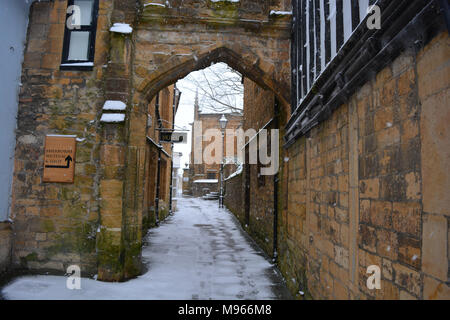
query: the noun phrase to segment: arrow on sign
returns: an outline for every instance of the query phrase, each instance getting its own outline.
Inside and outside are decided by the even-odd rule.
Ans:
[[[49,165],[44,167],[49,168],[55,168],[66,169],[70,168],[70,162],[74,161],[73,160],[71,156],[70,155],[66,157],[65,160],[67,163],[67,165],[65,166],[51,166]]]

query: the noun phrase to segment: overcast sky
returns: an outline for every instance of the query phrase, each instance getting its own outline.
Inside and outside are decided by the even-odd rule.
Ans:
[[[176,84],[177,88],[182,92],[182,94],[175,121],[175,127],[177,131],[183,128],[189,130],[188,135],[188,140],[187,144],[174,144],[174,151],[183,153],[181,160],[181,165],[183,169],[186,165],[184,164],[189,162],[189,155],[191,151],[191,128],[190,124],[194,121],[194,107],[196,86],[190,79],[195,79],[200,80],[204,77],[204,73],[208,77],[208,81],[215,78],[211,76],[211,71],[229,76],[230,77],[236,77],[236,74],[228,71],[228,66],[223,63],[217,63],[208,68],[204,69],[205,72],[197,71],[191,73],[183,79],[179,80]],[[203,112],[213,112],[213,110],[202,107],[202,100],[206,99],[201,95],[201,90],[199,90],[200,109],[201,108]],[[243,102],[243,95],[235,96],[236,104],[242,108]],[[211,84],[217,87],[222,84],[216,82]]]

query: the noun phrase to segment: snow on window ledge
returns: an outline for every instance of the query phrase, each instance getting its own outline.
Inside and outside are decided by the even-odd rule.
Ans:
[[[111,100],[107,100],[104,105],[103,108],[103,110],[108,111],[125,111],[126,109],[126,104],[121,101]]]
[[[110,32],[126,34],[129,34],[133,32],[133,28],[128,24],[122,23],[114,23],[112,27],[110,28]]]
[[[155,7],[166,7],[166,5],[165,4],[155,3],[146,3],[145,2],[144,7],[154,6]]]
[[[66,70],[71,71],[69,70],[80,71],[92,71],[94,67],[94,63],[92,62],[72,62],[74,63],[68,62],[70,63],[62,63],[60,66],[60,70]]]
[[[77,63],[67,63],[61,64],[61,67],[93,67],[94,65],[94,63],[92,62],[81,62]]]
[[[218,180],[216,179],[202,179],[194,181],[194,183],[209,183],[213,184],[218,183]]]
[[[100,120],[101,122],[108,123],[120,123],[125,121],[125,115],[123,114],[103,114]]]
[[[291,15],[293,14],[292,11],[280,11],[272,10],[271,12],[270,10],[270,15]]]
[[[239,0],[211,0],[211,2],[228,2],[237,3],[241,1]]]

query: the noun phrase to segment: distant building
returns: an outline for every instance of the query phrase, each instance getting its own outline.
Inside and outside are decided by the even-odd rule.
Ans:
[[[195,107],[194,122],[201,122],[202,133],[196,132],[196,128],[193,124],[192,131],[192,152],[190,158],[190,163],[189,170],[185,169],[184,184],[190,189],[184,189],[183,193],[192,195],[196,197],[204,196],[206,194],[210,192],[217,192],[219,187],[220,171],[220,163],[208,164],[204,163],[195,165],[194,156],[195,141],[201,138],[203,141],[201,145],[203,151],[210,143],[210,141],[204,141],[205,132],[210,129],[220,129],[219,119],[224,115],[221,113],[203,113],[200,108],[197,94],[194,107]],[[225,116],[228,121],[226,129],[237,129],[242,127],[243,121],[243,114],[239,113],[226,113]],[[237,158],[237,144],[235,143],[233,156],[228,156],[225,163],[235,163]],[[224,148],[226,151],[226,138]],[[185,181],[187,177],[189,180]]]

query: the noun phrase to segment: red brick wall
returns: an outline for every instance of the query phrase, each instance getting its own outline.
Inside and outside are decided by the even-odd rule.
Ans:
[[[216,173],[215,179],[220,180],[220,163],[208,164],[203,161],[203,164],[194,164],[194,152],[192,149],[191,156],[190,174],[189,177],[192,182],[201,179],[208,179],[207,173],[212,172]],[[195,117],[195,121],[200,121],[202,125],[202,134],[203,136],[208,129],[220,129],[219,120],[222,116],[222,114],[208,114],[196,113]],[[243,115],[235,114],[225,114],[228,121],[226,129],[229,130],[235,130],[242,127]],[[195,188],[191,183],[191,187],[194,189],[192,193],[197,195],[202,194],[201,189]],[[203,141],[202,146],[203,152],[212,141]],[[195,136],[199,135],[194,129],[192,132],[192,142]],[[226,153],[227,143],[227,139],[225,138],[223,147]],[[234,156],[237,156],[237,146],[235,140]],[[224,174],[224,178],[226,178],[228,174]]]
[[[232,178],[225,181],[224,188],[225,195],[224,196],[224,205],[236,216],[243,226],[245,226],[244,198],[244,192],[243,175],[239,174]]]
[[[244,130],[253,129],[258,130],[268,123],[267,122],[273,118],[274,114],[274,104],[275,100],[273,92],[269,90],[265,90],[249,79],[244,77]]]
[[[248,229],[250,233],[257,241],[260,246],[272,257],[273,251],[274,198],[273,193],[274,189],[273,176],[260,176],[260,166],[251,163],[248,167],[250,171],[250,216]],[[253,129],[257,132],[265,126],[274,116],[274,108],[275,98],[273,93],[269,90],[265,90],[252,81],[246,78],[244,81],[244,111],[245,117],[244,126],[244,130]],[[268,131],[273,127],[270,125]]]
[[[245,172],[237,177],[227,181],[227,191],[225,203],[230,210],[237,215],[239,219],[245,228],[253,237],[257,242],[269,255],[273,255],[274,198],[273,193],[274,189],[273,176],[259,176],[260,167],[255,164],[248,165],[249,172]],[[251,80],[244,78],[244,123],[243,127],[244,131],[252,128],[256,133],[265,126],[274,116],[274,105],[275,101],[274,94],[269,90],[264,90]],[[250,210],[248,224],[245,217],[245,201],[244,178],[248,173],[250,176],[250,191],[249,204]],[[235,187],[242,194],[237,194],[234,190]],[[239,199],[235,203],[234,199]],[[237,186],[240,182],[241,186]]]

